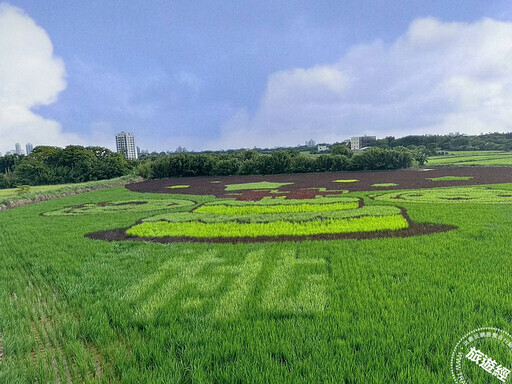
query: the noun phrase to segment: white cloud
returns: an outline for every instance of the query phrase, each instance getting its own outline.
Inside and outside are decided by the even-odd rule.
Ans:
[[[269,146],[300,143],[311,137],[318,141],[336,141],[358,134],[396,135],[459,132],[472,133],[512,130],[512,23],[486,19],[473,23],[442,22],[431,18],[414,20],[405,33],[389,45],[377,40],[370,44],[353,46],[337,63],[310,68],[285,70],[271,75],[257,109],[252,115],[243,109],[222,127],[220,138],[210,143],[210,147]]]
[[[52,42],[45,30],[40,27],[28,16],[21,10],[3,2],[0,7],[0,151],[13,150],[15,142],[25,143],[30,142],[34,144],[65,145],[71,142],[81,142],[76,136],[64,134],[59,123],[42,117],[34,113],[32,109],[39,106],[52,104],[56,101],[59,93],[66,88],[65,69],[63,61],[54,55]]]

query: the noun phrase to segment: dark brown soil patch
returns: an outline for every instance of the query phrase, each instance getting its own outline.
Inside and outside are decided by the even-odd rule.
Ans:
[[[284,195],[288,198],[309,198],[339,193],[345,190],[352,191],[382,191],[382,188],[374,187],[373,184],[386,183],[392,182],[398,184],[400,189],[412,189],[474,185],[508,183],[512,183],[512,167],[457,167],[453,168],[441,168],[425,171],[416,169],[385,171],[345,172],[294,174],[271,175],[192,177],[151,180],[130,184],[125,187],[133,192],[205,195],[212,195],[223,198],[235,198],[239,200],[259,200],[264,196],[275,197]],[[290,191],[282,194],[270,193],[270,190],[254,190],[240,191],[241,195],[228,195],[224,188],[228,184],[251,183],[261,181],[293,183],[276,189],[282,192]],[[435,181],[427,180],[426,177],[435,178],[444,176],[472,176],[471,180],[443,181]],[[168,186],[178,183],[190,185],[188,189],[169,189]],[[334,179],[358,179],[358,183],[333,183]],[[321,192],[313,188],[324,188],[330,192]],[[218,179],[221,183],[211,183]]]
[[[248,243],[297,241],[314,240],[332,240],[351,239],[360,240],[391,237],[398,237],[402,238],[422,235],[426,235],[445,232],[457,229],[457,226],[449,225],[426,223],[415,223],[409,217],[405,209],[400,207],[401,213],[408,223],[410,227],[398,230],[386,230],[370,232],[330,234],[323,234],[303,236],[277,236],[241,237],[222,237],[204,238],[182,237],[140,237],[129,235],[125,232],[130,228],[100,231],[91,233],[84,235],[88,238],[96,240],[113,241],[142,241],[158,243],[192,242],[211,243]]]

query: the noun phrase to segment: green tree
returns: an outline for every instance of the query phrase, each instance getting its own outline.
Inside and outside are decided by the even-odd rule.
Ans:
[[[345,145],[343,144],[336,144],[332,146],[331,149],[330,153],[333,155],[343,155],[349,157],[350,157],[353,155],[353,151]]]

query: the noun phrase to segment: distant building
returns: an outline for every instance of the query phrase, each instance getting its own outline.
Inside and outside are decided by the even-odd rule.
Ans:
[[[354,150],[361,150],[362,148],[370,146],[370,144],[376,141],[376,136],[369,136],[363,135],[365,136],[353,137],[351,139],[351,149]]]
[[[314,140],[310,139],[309,141],[305,141],[305,145],[308,147],[314,147],[316,143]]]
[[[26,146],[26,154],[27,156],[31,154],[33,151],[33,145],[31,143],[27,143]]]
[[[186,153],[187,151],[188,150],[184,147],[178,146],[178,147],[175,151],[175,153]]]
[[[329,150],[330,149],[329,145],[325,144],[318,144],[317,147],[317,151],[320,152],[324,152]]]
[[[134,135],[131,133],[126,133],[124,131],[116,135],[116,144],[117,152],[123,154],[126,159],[133,160],[138,158],[138,156],[135,144]]]
[[[15,153],[18,155],[22,155],[23,151],[22,153],[21,145],[18,143],[16,143],[15,146]]]

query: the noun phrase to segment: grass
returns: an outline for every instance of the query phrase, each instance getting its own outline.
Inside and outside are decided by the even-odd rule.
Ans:
[[[503,166],[512,166],[512,152],[500,151],[453,151],[446,155],[429,157],[427,166]]]
[[[92,231],[127,227],[148,216],[148,212],[43,217],[39,214],[87,203],[134,201],[167,201],[169,195],[133,193],[121,187],[57,199],[0,212],[0,349],[4,354],[0,361],[0,383],[101,382],[105,383],[138,382],[200,383],[204,382],[291,383],[341,382],[445,384],[452,381],[449,366],[450,356],[458,340],[469,331],[482,326],[493,326],[509,332],[512,313],[511,268],[512,202],[498,196],[499,204],[477,200],[455,205],[454,201],[435,199],[436,204],[412,200],[370,200],[368,195],[414,193],[409,191],[349,193],[347,197],[364,197],[367,207],[403,205],[413,221],[457,225],[456,231],[418,237],[353,240],[241,244],[112,242],[91,240],[83,236]],[[214,200],[208,196],[171,195],[179,199],[193,199],[199,204]],[[500,194],[512,194],[512,185],[492,186]],[[461,188],[450,188],[455,195],[468,190]],[[183,213],[189,215],[190,207],[183,207]],[[165,214],[167,209],[150,214]]]
[[[136,177],[130,175],[108,180],[94,181],[82,183],[38,186],[31,186],[27,189],[14,188],[8,189],[0,189],[0,207],[14,204],[17,202],[26,202],[42,200],[47,200],[62,195],[80,193],[96,189],[106,188],[131,182],[137,179]]]
[[[441,176],[443,177],[427,178],[426,177],[427,180],[436,181],[465,181],[469,180],[473,178],[472,176]]]
[[[174,186],[169,186],[165,188],[174,189],[181,189],[188,188],[191,186],[189,185],[172,185]]]
[[[340,183],[352,183],[360,181],[356,179],[340,179],[338,180],[333,180],[333,182]]]
[[[374,187],[395,187],[399,185],[395,183],[394,183],[378,183],[371,185]]]
[[[264,181],[262,182],[243,183],[237,184],[228,184],[225,186],[225,190],[228,191],[252,190],[264,190],[268,189],[270,190],[274,190],[283,186],[290,185],[294,183],[286,183],[270,182]]]

